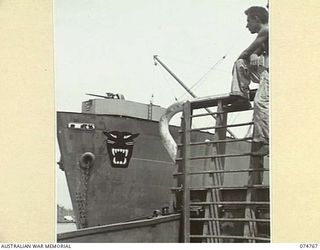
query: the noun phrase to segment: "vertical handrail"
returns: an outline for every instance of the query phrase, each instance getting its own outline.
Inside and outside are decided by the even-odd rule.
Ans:
[[[183,106],[182,128],[183,130],[183,155],[182,153],[183,161],[182,167],[183,175],[183,238],[185,243],[190,243],[190,177],[189,173],[190,169],[190,148],[191,136],[190,132],[191,126],[191,107],[190,102],[186,102]]]

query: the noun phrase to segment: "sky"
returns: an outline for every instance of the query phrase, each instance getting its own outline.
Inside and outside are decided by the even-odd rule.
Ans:
[[[54,54],[56,107],[57,111],[64,111],[81,112],[81,103],[90,98],[84,94],[89,93],[103,95],[107,92],[120,93],[128,100],[144,103],[149,103],[152,97],[154,104],[167,107],[175,102],[175,97],[179,100],[192,99],[180,85],[159,65],[155,66],[153,60],[153,55],[158,55],[160,60],[166,64],[188,87],[196,86],[191,90],[199,97],[221,94],[230,92],[231,74],[233,63],[239,55],[255,38],[246,28],[246,18],[244,11],[251,6],[266,6],[268,0],[116,0],[54,0]],[[57,170],[57,203],[67,208],[72,208],[63,171]],[[240,120],[244,118],[237,116],[230,118]],[[57,149],[57,158],[59,153]]]

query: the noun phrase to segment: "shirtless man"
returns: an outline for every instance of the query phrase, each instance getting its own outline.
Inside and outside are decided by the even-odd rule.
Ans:
[[[231,95],[242,97],[230,107],[231,109],[238,108],[243,109],[250,107],[249,96],[249,87],[250,81],[258,83],[259,87],[254,99],[254,111],[253,115],[254,125],[253,140],[258,146],[260,153],[268,154],[269,137],[269,66],[268,61],[269,57],[268,48],[268,13],[266,9],[262,7],[258,7],[254,6],[244,11],[247,16],[247,27],[252,34],[258,34],[255,40],[241,53],[234,66],[233,71],[233,75],[231,91]]]

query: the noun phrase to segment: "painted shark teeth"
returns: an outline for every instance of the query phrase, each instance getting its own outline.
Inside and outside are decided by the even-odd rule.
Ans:
[[[116,164],[125,165],[127,163],[127,159],[126,158],[122,161],[116,161],[116,160],[115,156],[113,159],[113,163]]]
[[[113,164],[121,165],[125,165],[127,162],[127,158],[126,158],[128,155],[129,151],[128,149],[112,148],[111,152],[112,152],[113,157],[112,157],[113,159],[112,160]],[[120,160],[115,159],[120,157],[117,155],[117,158],[116,155],[116,154],[119,154],[120,152],[123,156],[123,160],[122,161]]]
[[[115,156],[115,154],[120,152],[121,153],[125,154],[125,157],[129,156],[128,155],[128,151],[130,150],[126,149],[118,149],[112,148],[112,155]]]

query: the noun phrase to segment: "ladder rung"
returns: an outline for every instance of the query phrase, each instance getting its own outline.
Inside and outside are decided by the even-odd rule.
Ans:
[[[189,160],[207,159],[219,158],[232,157],[240,157],[249,156],[253,154],[251,153],[244,153],[240,154],[224,154],[218,155],[204,156],[200,156],[190,157]],[[182,158],[176,158],[176,161],[180,161],[184,159]]]
[[[256,237],[239,236],[220,235],[190,235],[190,238],[214,238],[231,239],[235,239],[252,240],[256,240],[270,242],[270,238]]]
[[[237,127],[244,126],[253,125],[253,122],[249,122],[245,123],[231,124],[228,125],[222,126],[213,126],[198,128],[187,130],[188,132],[191,131],[198,131],[202,130],[215,129],[225,128],[232,127]]]
[[[265,168],[261,168],[259,169],[248,169],[230,170],[211,170],[205,171],[191,172],[187,173],[190,175],[201,174],[207,174],[224,173],[233,173],[250,172],[256,172],[269,171],[269,169]],[[174,176],[183,175],[183,173],[181,172],[177,172],[172,175]]]
[[[270,223],[270,220],[266,219],[254,219],[238,218],[190,218],[191,221],[225,221],[242,222],[257,222],[266,223]]]
[[[218,202],[190,202],[190,205],[212,205],[210,204],[219,205],[270,205],[270,202],[259,202],[255,201],[251,202],[243,201],[222,201]]]
[[[198,191],[212,189],[229,190],[240,190],[245,189],[243,190],[252,189],[268,189],[269,187],[269,185],[249,185],[245,186],[213,186],[195,187],[191,187],[188,189]],[[172,187],[171,190],[183,191],[183,187]]]

